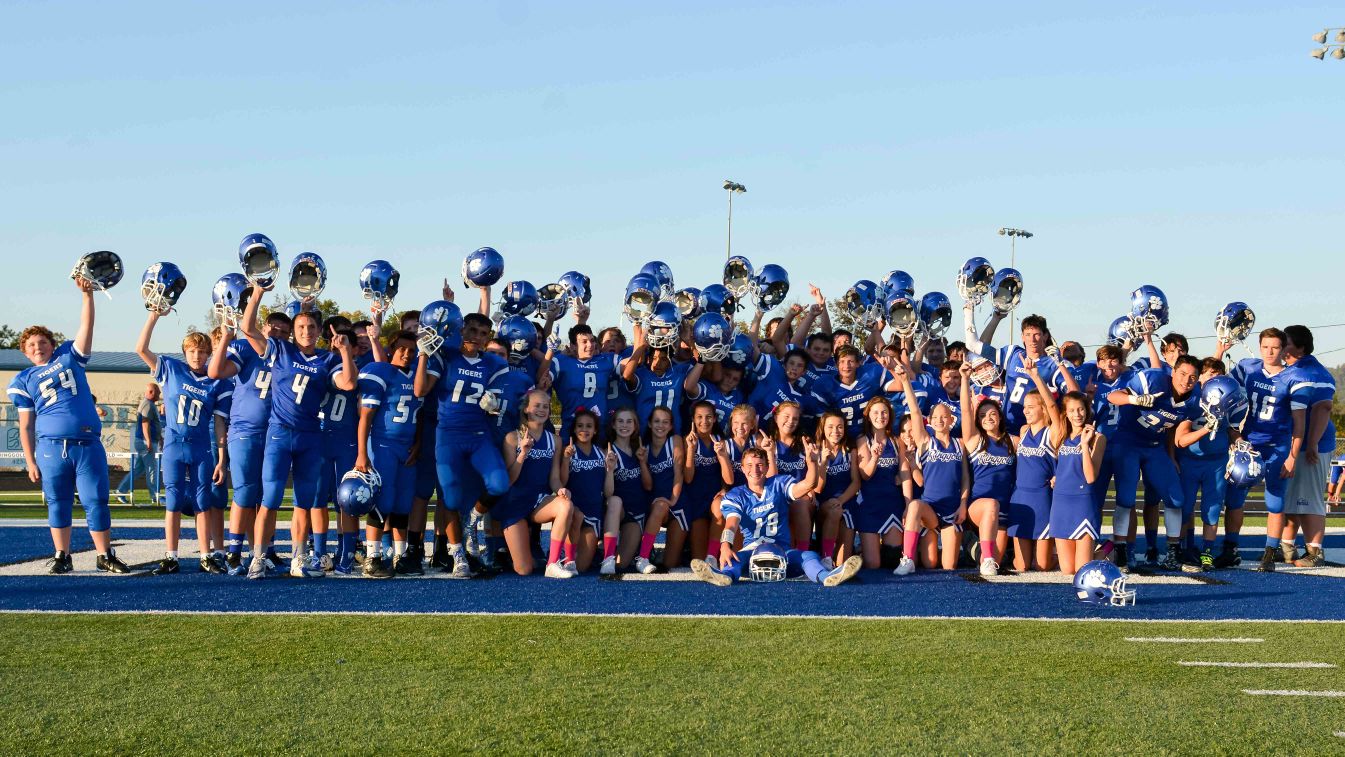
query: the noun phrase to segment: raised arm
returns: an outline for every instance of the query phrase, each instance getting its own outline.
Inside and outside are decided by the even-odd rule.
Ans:
[[[799,315],[802,309],[797,305],[792,305],[786,311],[770,340],[776,355],[782,358],[787,351],[790,343],[788,336],[792,333],[791,328],[795,318]]]
[[[930,441],[924,418],[915,395],[915,391],[905,367],[899,363],[894,363],[892,369],[901,385],[901,389],[908,412],[911,418],[911,440],[919,447]]]
[[[970,388],[970,380],[971,368],[968,363],[964,362],[959,366],[960,376],[960,401],[962,436],[964,444],[969,448],[973,447],[979,435],[976,424],[975,411]]]
[[[237,375],[239,367],[227,358],[228,347],[232,339],[232,331],[226,328],[224,336],[213,346],[211,358],[208,364],[207,373],[209,378],[219,380],[227,380]]]
[[[81,312],[79,328],[73,341],[73,347],[80,354],[88,357],[91,353],[93,333],[95,318],[95,311],[93,293],[93,286],[90,282],[77,278],[76,283],[81,292]]]
[[[140,334],[134,351],[150,369],[152,373],[156,371],[158,363],[158,357],[149,349],[154,329],[160,316],[157,311],[150,311],[145,324]]]
[[[244,337],[259,355],[265,355],[267,348],[266,339],[261,333],[258,323],[258,314],[261,301],[268,290],[258,285],[254,285],[240,321],[240,328]]]

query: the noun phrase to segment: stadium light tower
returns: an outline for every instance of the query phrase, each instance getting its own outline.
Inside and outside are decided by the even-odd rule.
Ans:
[[[1323,46],[1310,52],[1310,57],[1323,61],[1328,51],[1334,59],[1340,60],[1345,59],[1345,28],[1327,28],[1312,37],[1313,41]],[[1331,31],[1336,31],[1333,44],[1327,44],[1327,37]]]
[[[998,235],[1010,237],[1011,244],[1011,258],[1010,267],[1016,268],[1016,239],[1019,238],[1029,239],[1033,237],[1032,233],[1028,231],[1020,229],[1007,227],[1001,227],[998,231]],[[1016,344],[1017,333],[1016,328],[1016,314],[1011,314],[1011,344]]]
[[[734,194],[740,194],[745,193],[746,189],[744,185],[736,182],[732,180],[726,179],[723,184],[728,196],[728,233],[726,259],[731,256],[732,205]]]

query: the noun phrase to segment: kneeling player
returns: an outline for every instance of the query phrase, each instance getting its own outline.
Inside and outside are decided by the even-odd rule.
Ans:
[[[711,568],[705,560],[693,560],[692,571],[701,579],[719,586],[727,586],[740,577],[745,563],[752,563],[754,577],[761,576],[769,580],[783,580],[786,568],[801,569],[808,579],[828,587],[836,586],[852,577],[862,565],[861,557],[851,555],[842,566],[829,570],[824,569],[818,553],[791,549],[784,553],[782,545],[790,545],[789,523],[790,503],[811,493],[817,482],[819,474],[817,449],[811,440],[805,440],[807,472],[803,480],[795,483],[790,476],[766,477],[768,463],[766,452],[758,448],[747,449],[743,454],[742,468],[747,484],[730,489],[722,498],[721,509],[726,521],[720,547],[720,569]],[[735,552],[734,545],[741,526],[744,549]]]

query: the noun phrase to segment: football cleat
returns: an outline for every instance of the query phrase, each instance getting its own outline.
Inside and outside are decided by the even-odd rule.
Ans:
[[[647,575],[655,573],[657,569],[648,559],[641,556],[637,556],[633,564],[634,571],[643,574]]]
[[[1256,569],[1259,572],[1275,572],[1275,567],[1276,559],[1279,555],[1279,549],[1267,546],[1264,550],[1258,566]]]
[[[246,571],[246,567],[243,562],[241,552],[230,552],[226,558],[226,563],[228,574],[232,576],[243,575]]]
[[[454,579],[469,579],[473,577],[473,570],[467,555],[464,553],[459,557],[455,557],[453,561],[453,566],[449,576]]]
[[[714,568],[712,568],[708,562],[703,560],[691,560],[691,569],[693,573],[698,579],[719,587],[725,587],[732,584],[732,578]]]
[[[1168,545],[1166,555],[1158,564],[1159,568],[1166,571],[1177,571],[1181,570],[1181,550],[1180,545],[1173,543]]]
[[[1275,561],[1278,563],[1292,563],[1300,557],[1295,543],[1284,543],[1282,542],[1279,549],[1280,554]]]
[[[833,570],[836,566],[834,561],[832,557],[828,556],[822,558],[820,562],[824,570]]]
[[[841,564],[841,566],[830,571],[821,582],[823,586],[829,588],[837,586],[855,576],[862,566],[862,558],[857,555],[853,555]]]
[[[1145,561],[1146,567],[1153,568],[1159,566],[1160,562],[1158,550],[1157,547],[1150,547],[1146,549],[1145,556]]]
[[[415,550],[414,546],[408,546],[404,552],[396,560],[394,566],[395,572],[399,575],[424,575],[423,563],[420,554]]]
[[[547,564],[545,571],[546,578],[565,579],[573,578],[576,575],[563,568],[565,567],[558,561]]]
[[[446,570],[452,567],[446,547],[441,549],[437,544],[431,556],[430,567],[435,569]]]
[[[264,579],[270,569],[270,562],[262,555],[254,555],[251,560],[247,572],[247,579],[256,580]]]
[[[201,557],[198,562],[201,571],[207,573],[215,575],[225,575],[228,571],[223,559],[217,555],[210,555]]]
[[[981,559],[979,569],[979,574],[986,577],[998,575],[999,569],[999,564],[992,558],[986,557]]]
[[[1215,569],[1215,560],[1209,549],[1205,549],[1200,556],[1200,564],[1199,568],[1201,572],[1209,572]]]
[[[126,574],[131,572],[129,566],[115,555],[115,551],[111,550],[105,555],[98,555],[96,562],[96,570],[103,572],[107,572],[119,574]]]
[[[1130,573],[1133,568],[1130,558],[1131,545],[1123,542],[1114,542],[1113,551],[1111,557],[1113,564],[1124,574]]]
[[[48,573],[56,575],[72,573],[73,567],[72,558],[67,552],[57,551],[52,558],[47,561],[46,565]]]
[[[599,572],[602,575],[608,576],[616,574],[616,556],[610,556],[604,558],[601,564]]]
[[[1301,568],[1317,568],[1324,567],[1326,563],[1323,551],[1321,547],[1307,547],[1304,556],[1294,561],[1293,566]]]
[[[334,573],[338,575],[347,576],[353,575],[354,561],[354,552],[343,553],[341,558],[337,563],[334,569]]]
[[[392,577],[393,573],[384,563],[381,555],[376,554],[372,555],[367,555],[363,563],[362,570],[363,577],[372,578],[383,579]]]
[[[321,569],[313,562],[309,561],[296,554],[290,561],[289,576],[297,578],[318,578],[324,575]]]
[[[893,571],[894,575],[901,576],[906,576],[912,574],[916,571],[915,561],[911,558],[903,556],[900,561],[899,565]]]

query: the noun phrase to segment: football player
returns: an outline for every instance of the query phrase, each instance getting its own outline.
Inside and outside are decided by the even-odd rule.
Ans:
[[[539,386],[550,385],[554,391],[561,405],[561,438],[568,438],[575,411],[582,408],[592,409],[602,421],[606,419],[609,383],[621,372],[622,358],[616,354],[598,352],[598,342],[589,326],[582,324],[570,328],[568,334],[569,344],[576,354],[572,356],[560,353],[550,344],[536,382]]]
[[[1236,430],[1223,423],[1218,423],[1212,427],[1203,419],[1196,420],[1188,419],[1177,426],[1174,438],[1184,499],[1188,508],[1193,508],[1198,494],[1201,502],[1202,533],[1198,543],[1200,550],[1200,569],[1205,571],[1237,565],[1241,561],[1235,548],[1227,543],[1217,559],[1212,555],[1219,519],[1224,506],[1227,482],[1225,473],[1228,461],[1230,445],[1236,440]],[[1201,362],[1199,381],[1202,386],[1212,378],[1226,374],[1223,361],[1210,357]],[[1230,419],[1230,424],[1242,421]]]
[[[992,361],[1003,369],[1008,393],[1005,409],[1009,432],[1017,434],[1026,422],[1023,407],[1025,396],[1035,383],[1026,370],[1027,363],[1033,363],[1047,384],[1051,394],[1043,399],[1054,401],[1055,393],[1064,393],[1068,388],[1055,360],[1045,355],[1048,334],[1046,319],[1039,315],[1030,315],[1023,319],[1020,329],[1022,345],[1013,345],[996,349],[989,344],[998,325],[1005,316],[996,310],[979,340],[973,330],[972,305],[968,302],[964,309],[967,346],[968,352]]]
[[[323,451],[319,479],[319,501],[324,506],[312,512],[311,534],[313,549],[322,570],[329,572],[343,556],[344,545],[352,542],[345,533],[357,533],[358,521],[338,513],[338,548],[335,560],[327,550],[327,540],[329,525],[327,521],[327,507],[335,503],[336,488],[342,476],[353,468],[357,455],[357,431],[360,399],[358,391],[342,391],[331,387],[322,402],[320,427]],[[357,352],[358,332],[354,328],[328,322],[323,326],[329,343],[339,334],[352,346],[352,351]],[[362,356],[357,354],[354,361],[357,371],[372,363],[370,349],[365,349]]]
[[[1330,416],[1336,391],[1334,375],[1313,356],[1314,342],[1311,330],[1302,324],[1284,328],[1286,337],[1284,353],[1292,369],[1298,373],[1297,383],[1313,383],[1314,391],[1307,407],[1307,426],[1300,459],[1286,489],[1285,512],[1290,522],[1286,527],[1284,536],[1292,547],[1294,540],[1294,528],[1301,525],[1304,534],[1305,554],[1293,563],[1298,567],[1321,567],[1326,564],[1322,547],[1325,531],[1326,504],[1324,494],[1335,448],[1335,428]]]
[[[851,346],[847,346],[837,351],[835,373],[819,378],[812,386],[812,397],[823,407],[840,412],[847,420],[847,431],[852,438],[860,433],[863,422],[862,410],[870,400],[881,393],[901,390],[903,384],[896,379],[884,364],[876,361],[865,363],[859,350]],[[894,361],[884,360],[889,365],[894,365]]]

